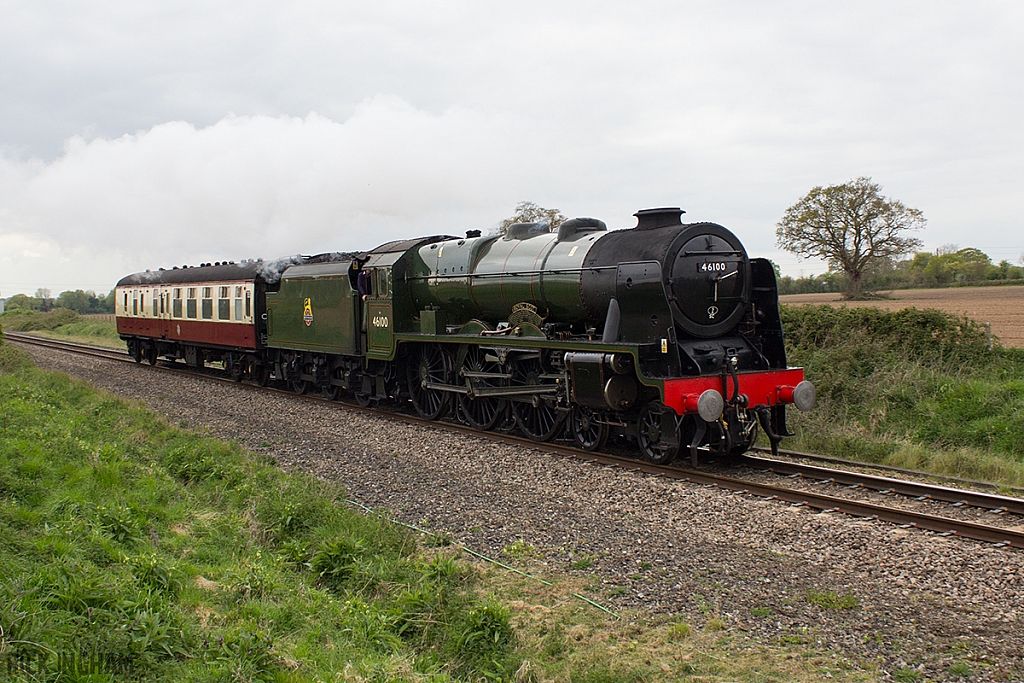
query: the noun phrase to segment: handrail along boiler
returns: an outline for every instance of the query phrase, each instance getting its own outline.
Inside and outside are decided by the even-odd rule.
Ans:
[[[613,432],[634,440],[647,460],[665,464],[685,449],[695,463],[700,454],[735,455],[751,447],[761,427],[775,449],[786,432],[785,405],[810,410],[815,392],[800,368],[787,367],[774,270],[767,259],[750,259],[736,235],[716,223],[683,224],[679,208],[639,210],[633,229],[608,231],[604,222],[590,218],[572,218],[553,231],[544,224],[514,224],[502,235],[435,236],[384,244],[370,251],[296,258],[277,268],[263,262],[223,263],[134,274],[117,283],[117,328],[136,360],[181,359],[196,367],[219,361],[238,379],[287,382],[296,392],[318,391],[331,399],[348,389],[363,404],[386,399],[410,400],[419,414],[433,420],[451,414],[481,430],[514,426],[540,442],[568,433],[583,449],[599,449]]]

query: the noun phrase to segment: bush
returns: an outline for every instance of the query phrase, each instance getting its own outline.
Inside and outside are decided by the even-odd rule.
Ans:
[[[780,306],[788,347],[795,350],[806,349],[830,350],[870,347],[876,350],[880,348],[897,353],[904,358],[914,358],[930,364],[956,359],[972,360],[989,355],[989,342],[984,328],[972,320],[932,309],[908,308],[892,312],[873,307],[839,308],[824,305],[820,306]]]
[[[933,471],[949,475],[974,477],[1018,485],[1024,481],[1024,349],[990,348],[984,330],[974,322],[938,311],[909,309],[893,312],[873,308],[781,307],[790,365],[804,367],[806,377],[817,386],[818,404],[810,413],[786,413],[797,436],[786,445],[791,448]]]
[[[59,327],[79,320],[79,315],[74,311],[62,308],[58,308],[46,312],[15,310],[17,311],[8,311],[2,314],[4,325],[10,330],[27,332],[44,330],[49,331]]]

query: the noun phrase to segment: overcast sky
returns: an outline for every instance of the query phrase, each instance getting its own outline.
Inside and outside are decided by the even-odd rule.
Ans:
[[[822,273],[822,264],[798,260],[775,247],[775,222],[812,187],[869,175],[891,196],[923,211],[929,226],[920,235],[928,249],[952,243],[1016,262],[1024,253],[1024,2],[601,2],[374,1],[23,2],[0,0],[0,295],[81,288],[105,292],[125,273],[186,263],[370,248],[388,239],[493,228],[523,199],[558,208],[568,216],[596,216],[615,228],[632,226],[636,209],[680,205],[689,220],[717,221],[736,231],[752,255],[772,257],[791,275]]]

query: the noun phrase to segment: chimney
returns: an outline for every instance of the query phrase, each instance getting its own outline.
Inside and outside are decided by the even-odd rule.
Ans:
[[[661,208],[644,209],[632,214],[638,219],[638,223],[635,229],[644,230],[675,226],[681,225],[681,214],[686,213],[678,207],[665,207]]]

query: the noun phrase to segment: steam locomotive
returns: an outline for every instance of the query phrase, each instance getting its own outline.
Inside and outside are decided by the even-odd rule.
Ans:
[[[285,383],[298,394],[315,391],[332,400],[349,391],[363,406],[382,400],[409,401],[422,418],[439,419],[451,414],[479,430],[514,427],[533,440],[544,441],[565,435],[587,450],[601,449],[611,433],[635,441],[645,459],[665,464],[685,450],[695,464],[701,456],[741,454],[754,443],[760,426],[775,450],[787,432],[785,407],[813,408],[816,393],[799,368],[787,367],[774,270],[767,259],[750,259],[735,234],[715,223],[683,224],[679,208],[639,210],[636,228],[610,231],[602,220],[574,218],[551,230],[546,224],[519,223],[499,235],[435,236],[387,243],[366,252],[324,254],[275,262],[253,261],[215,263],[132,274],[117,283],[117,329],[136,361],[166,358],[198,368],[219,362],[235,379]]]

